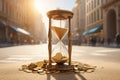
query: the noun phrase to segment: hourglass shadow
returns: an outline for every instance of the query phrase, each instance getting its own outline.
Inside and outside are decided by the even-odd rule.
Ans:
[[[57,74],[53,73],[51,74],[47,74],[47,80],[83,80],[87,80],[84,76],[79,73],[61,73]],[[53,78],[54,78],[55,79],[53,79]]]

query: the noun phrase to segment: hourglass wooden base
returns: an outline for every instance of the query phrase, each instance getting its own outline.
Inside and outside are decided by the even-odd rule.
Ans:
[[[68,71],[74,71],[74,66],[72,65],[67,65],[63,64],[65,65],[48,65],[47,67],[48,71],[62,71],[60,72],[65,71],[63,72]]]

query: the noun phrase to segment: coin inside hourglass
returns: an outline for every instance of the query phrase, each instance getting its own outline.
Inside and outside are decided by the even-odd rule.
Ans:
[[[64,63],[68,60],[67,55],[68,54],[67,49],[63,43],[62,40],[68,31],[68,29],[67,28],[53,27],[52,26],[52,30],[59,41],[58,42],[54,48],[53,49],[53,55],[54,55],[53,59],[56,63],[60,64],[59,63],[63,64]]]

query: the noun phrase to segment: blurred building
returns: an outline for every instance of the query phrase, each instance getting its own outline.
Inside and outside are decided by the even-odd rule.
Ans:
[[[98,42],[100,38],[104,38],[107,43],[108,41],[108,40],[112,42],[112,44],[115,40],[115,35],[118,33],[120,33],[120,23],[119,25],[120,21],[119,19],[120,15],[119,16],[120,12],[120,0],[86,0],[86,6],[85,4],[86,8],[86,29],[85,27],[86,31],[83,34],[83,36],[87,37],[88,40],[88,42],[91,36],[97,37],[96,38]]]
[[[0,0],[0,43],[9,43],[7,42],[12,43],[20,44],[29,43],[39,43],[45,41],[46,41],[46,32],[44,24],[42,21],[42,17],[40,13],[38,13],[34,6],[34,0],[23,0],[25,1],[21,0],[11,0],[13,1],[7,0]]]
[[[86,25],[85,30],[86,30],[83,34],[83,36],[85,36],[87,40],[88,44],[89,42],[91,37],[93,37],[93,36],[97,38],[95,39],[102,37],[104,37],[103,24],[103,17],[102,2],[104,0],[86,0],[86,6],[85,4],[86,8],[86,17],[85,15],[86,19]]]
[[[71,21],[71,25],[72,35],[72,44],[78,45],[82,43],[82,39],[83,39],[82,33],[84,32],[85,26],[85,0],[76,0],[75,4],[72,10],[74,14],[74,15]],[[66,25],[68,24],[67,22]]]
[[[114,42],[115,41],[115,37],[118,32],[120,35],[120,0],[105,0],[103,1],[102,2],[103,15],[104,17],[103,16],[104,23],[103,21],[104,27],[104,31],[105,35],[104,35],[107,43],[109,39],[110,40],[112,41],[110,42]]]

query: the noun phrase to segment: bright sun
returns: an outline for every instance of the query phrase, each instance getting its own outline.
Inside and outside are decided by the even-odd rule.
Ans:
[[[49,2],[48,4],[48,0],[35,0],[35,4],[34,2],[35,7],[38,11],[41,15],[42,13],[43,18],[43,22],[44,21],[46,25],[46,29],[48,30],[48,20],[46,19],[48,19],[46,15],[47,12],[52,9],[56,9],[57,5],[56,4],[52,4],[52,2]],[[54,25],[59,26],[59,22],[58,21],[54,21],[53,24]]]
[[[48,20],[46,19],[48,19],[46,15],[47,11],[48,11],[50,6],[48,2],[46,1],[48,0],[35,0],[34,4],[35,6],[35,7],[40,14],[42,14],[43,20],[43,21],[45,24],[47,31],[48,29]]]
[[[45,12],[44,11],[44,7],[43,9],[44,6],[43,5],[43,0],[39,1],[41,0],[35,0],[35,8],[41,13]]]
[[[36,9],[41,13],[44,14],[46,14],[46,12],[52,9],[55,9],[57,5],[55,4],[53,4],[53,0],[51,2],[47,2],[50,0],[35,0],[34,4]]]
[[[49,6],[48,2],[46,1],[48,0],[35,0],[35,4],[34,2],[35,7],[38,11],[39,12],[43,15],[45,15],[48,10]]]

